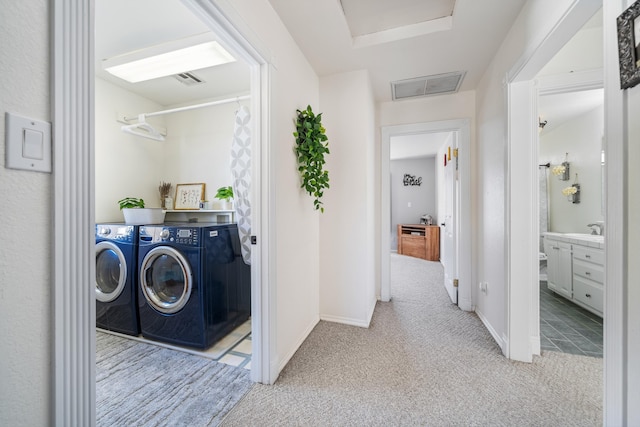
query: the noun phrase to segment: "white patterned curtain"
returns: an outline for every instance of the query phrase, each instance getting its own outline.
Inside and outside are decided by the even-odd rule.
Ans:
[[[236,217],[240,240],[243,259],[247,265],[251,265],[251,209],[250,205],[251,175],[251,148],[250,129],[249,125],[250,121],[250,114],[247,107],[241,106],[236,113],[231,154],[231,169],[234,181],[233,183]]]

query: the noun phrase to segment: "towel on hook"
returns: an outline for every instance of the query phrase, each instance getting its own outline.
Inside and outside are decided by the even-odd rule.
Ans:
[[[247,265],[251,265],[251,210],[250,206],[251,186],[251,160],[250,115],[248,108],[242,105],[236,113],[235,119],[234,132],[231,153],[231,169],[234,181],[233,183],[236,218],[240,240],[243,259]]]

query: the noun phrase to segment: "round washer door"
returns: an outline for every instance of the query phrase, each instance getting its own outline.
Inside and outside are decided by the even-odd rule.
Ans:
[[[127,267],[124,255],[119,247],[111,241],[103,241],[96,244],[96,281],[95,288],[97,300],[103,302],[110,302],[119,297],[124,288],[127,275]]]
[[[193,278],[191,268],[186,258],[176,249],[166,246],[158,246],[149,251],[143,259],[140,269],[140,285],[146,300],[153,308],[162,313],[171,314],[178,312],[186,305],[190,297],[193,285]]]

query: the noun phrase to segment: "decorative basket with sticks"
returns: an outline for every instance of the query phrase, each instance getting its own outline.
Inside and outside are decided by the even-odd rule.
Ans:
[[[161,182],[158,188],[160,195],[161,205],[163,209],[170,209],[173,207],[169,206],[165,205],[166,198],[170,195],[172,187],[172,184],[170,183]]]

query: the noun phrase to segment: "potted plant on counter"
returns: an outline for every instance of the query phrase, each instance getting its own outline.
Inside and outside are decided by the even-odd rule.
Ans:
[[[230,186],[226,186],[224,187],[220,187],[217,191],[215,197],[222,202],[221,210],[233,210],[233,205],[232,201],[234,196],[233,188]]]
[[[160,208],[146,208],[145,205],[144,200],[140,198],[127,197],[118,201],[120,209],[123,212],[125,223],[131,225],[159,224],[164,222],[165,212]]]

